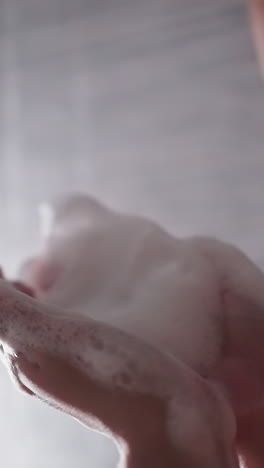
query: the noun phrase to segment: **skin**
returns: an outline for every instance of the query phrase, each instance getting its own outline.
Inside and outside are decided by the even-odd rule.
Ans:
[[[264,411],[261,404],[249,414],[241,416],[239,419],[237,441],[238,439],[238,445],[244,461],[245,465],[251,468],[258,468],[264,465],[264,460],[263,436],[264,432]],[[262,76],[264,76],[264,0],[249,0],[248,3],[249,16],[252,34],[256,49],[256,54]]]
[[[21,359],[19,365],[19,369],[29,380],[36,390],[36,394],[44,389],[48,395],[48,399],[43,400],[49,403],[56,399],[56,406],[65,411],[65,403],[67,408],[74,407],[77,417],[82,423],[86,425],[87,414],[91,414],[91,399],[95,399],[101,414],[101,418],[119,449],[125,456],[124,464],[128,467],[141,466],[160,468],[164,466],[174,468],[179,460],[179,456],[172,442],[168,439],[166,427],[166,404],[161,400],[150,395],[134,394],[130,395],[116,388],[114,392],[102,388],[64,361],[42,353],[38,352],[36,357],[39,364],[38,368],[33,368],[27,360]],[[89,400],[86,398],[89,393]]]
[[[121,466],[132,468],[139,467],[172,467],[177,464],[191,468],[196,466],[207,467],[236,466],[233,450],[234,434],[234,423],[231,410],[216,388],[179,361],[114,328],[90,319],[69,318],[64,316],[61,311],[51,306],[47,306],[17,291],[2,280],[0,284],[0,334],[4,362],[13,381],[21,391],[25,392],[72,416],[91,429],[98,430],[113,439],[119,447]],[[191,418],[186,420],[186,411],[191,407]],[[190,454],[189,445],[191,439],[193,446]],[[207,441],[201,447],[200,438]]]
[[[261,72],[264,77],[264,0],[248,0],[249,15],[250,21],[252,31],[253,39],[255,43],[257,57]]]
[[[247,460],[247,467],[252,468],[263,466],[262,447],[257,415],[263,411],[263,351],[264,315],[263,274],[244,254],[234,247],[214,239],[197,237],[186,239],[176,239],[150,220],[115,212],[85,196],[76,195],[52,203],[48,226],[44,224],[43,250],[23,266],[17,279],[27,282],[39,300],[33,299],[12,289],[3,281],[0,290],[2,300],[0,320],[0,338],[4,346],[4,359],[12,378],[20,388],[71,415],[89,427],[98,429],[115,440],[119,447],[123,466],[136,467],[164,466],[164,459],[168,466],[236,467],[238,463],[234,446]],[[60,370],[58,379],[54,378],[53,365]],[[246,429],[250,420],[251,431],[249,436]],[[63,376],[69,384],[64,386]]]

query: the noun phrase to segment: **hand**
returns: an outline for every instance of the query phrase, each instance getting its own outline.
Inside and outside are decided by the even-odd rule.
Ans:
[[[113,438],[125,456],[127,468],[143,467],[148,468],[173,468],[177,466],[230,467],[237,466],[233,455],[234,439],[234,418],[231,410],[216,388],[178,360],[135,337],[116,328],[89,318],[83,319],[64,315],[63,311],[19,293],[4,281],[0,281],[0,303],[1,307],[0,340],[3,345],[4,359],[11,377],[21,390],[30,394],[72,416],[89,427],[100,431]]]
[[[166,463],[166,468],[174,468],[176,461],[175,449],[167,436],[166,419],[166,407],[164,402],[151,396],[123,392],[118,388],[113,391],[100,385],[62,359],[38,351],[30,354],[34,361],[28,361],[23,355],[19,355],[17,362],[17,370],[25,386],[29,388],[33,395],[50,405],[74,417],[88,427],[104,433],[116,441],[118,446],[122,439],[122,447],[127,446],[126,451],[129,455],[126,461],[128,467],[141,466],[162,468]]]

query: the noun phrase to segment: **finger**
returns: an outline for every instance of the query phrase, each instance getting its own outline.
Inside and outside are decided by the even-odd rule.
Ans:
[[[18,280],[14,281],[10,281],[10,284],[14,286],[19,291],[32,297],[35,297],[35,294],[32,288],[24,282],[20,281],[21,280]],[[5,275],[2,267],[0,267],[0,279],[5,280],[6,280],[6,276]]]
[[[67,393],[70,396],[72,389],[77,386],[84,383],[85,378],[80,371],[79,371],[65,360],[50,354],[44,353],[40,351],[32,350],[30,353],[30,359],[22,353],[19,353],[17,360],[17,366],[18,370],[23,377],[23,380],[27,379],[33,386],[39,388],[53,396],[57,396],[61,398],[65,397]]]
[[[35,294],[33,288],[32,288],[26,284],[20,281],[12,281],[11,284],[19,291],[29,296],[34,297],[35,297]]]
[[[253,36],[255,43],[256,50],[257,56],[263,77],[264,77],[264,0],[249,0],[249,13],[251,24]]]

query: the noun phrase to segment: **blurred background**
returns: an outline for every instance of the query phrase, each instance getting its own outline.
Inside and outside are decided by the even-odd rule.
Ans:
[[[255,58],[244,0],[0,0],[0,261],[9,273],[13,274],[18,264],[38,243],[37,205],[56,194],[73,189],[83,189],[119,208],[145,214],[156,219],[177,234],[207,233],[235,242],[264,267],[264,99],[263,86]],[[109,441],[86,430],[70,419],[16,392],[2,367],[0,371],[0,415],[1,465],[6,468],[114,468],[116,459],[116,451]]]

